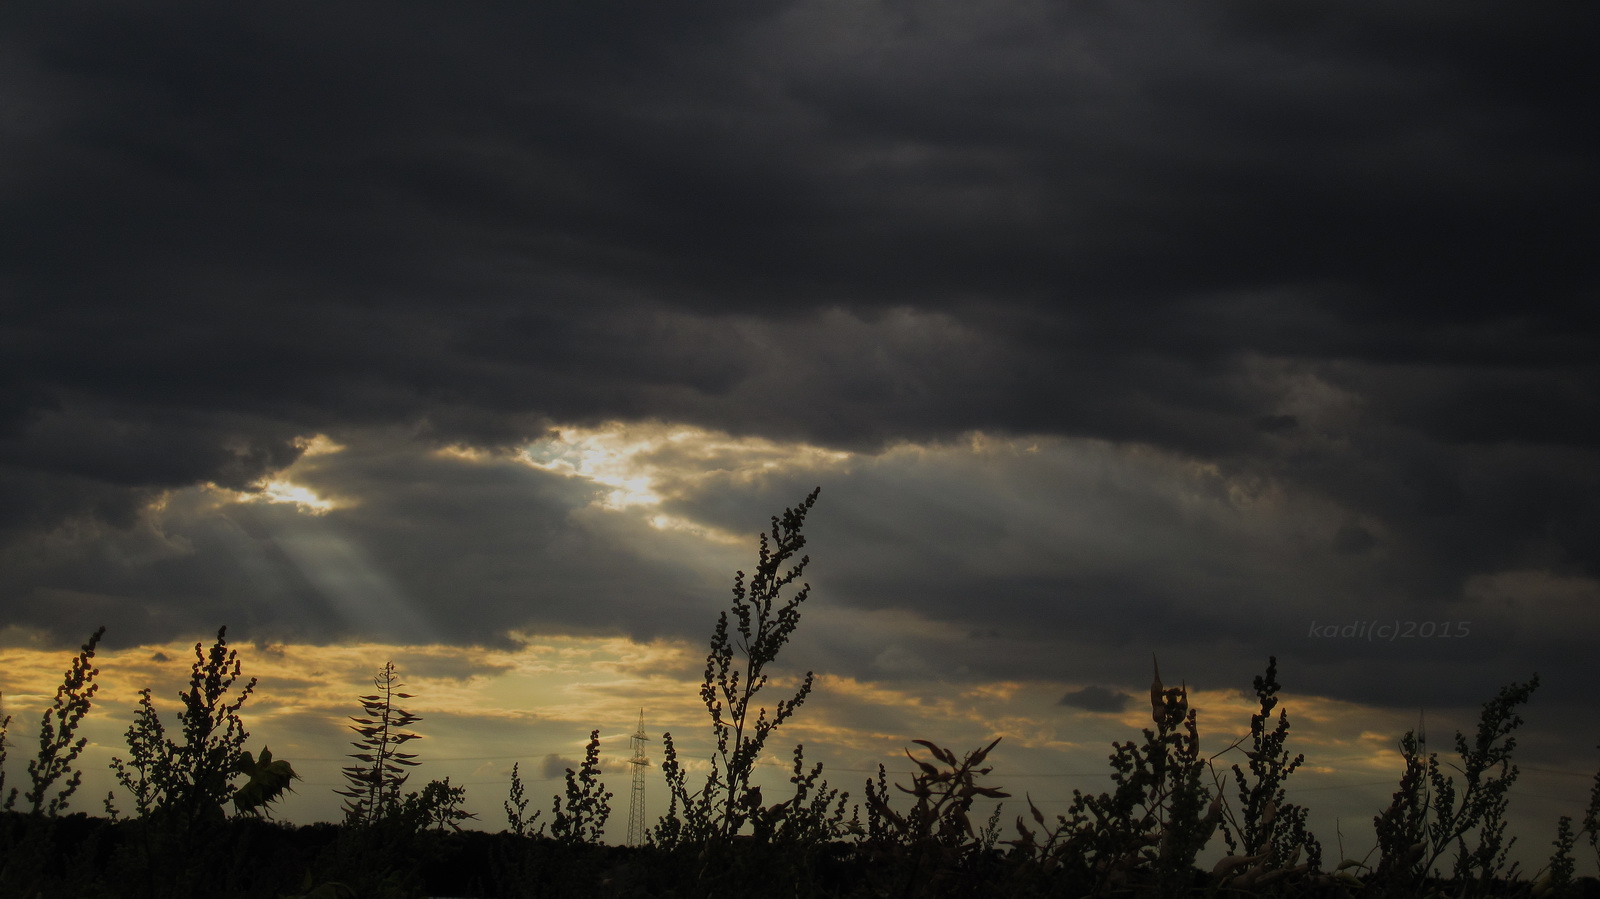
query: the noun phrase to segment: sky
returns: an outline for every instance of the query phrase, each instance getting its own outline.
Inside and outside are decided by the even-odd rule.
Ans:
[[[969,752],[996,737],[994,784],[1054,808],[1104,780],[1109,745],[1146,727],[1153,656],[1166,682],[1187,684],[1214,752],[1248,729],[1253,679],[1276,656],[1313,827],[1359,857],[1399,775],[1398,738],[1420,723],[1441,752],[1503,684],[1541,677],[1520,733],[1515,829],[1539,860],[1561,814],[1580,815],[1600,753],[1600,722],[1585,665],[1600,637],[1600,324],[1597,309],[1596,10],[1567,3],[1515,9],[1415,0],[1329,4],[746,0],[692,4],[209,4],[13,3],[0,12],[0,684],[11,725],[14,772],[77,644],[106,625],[88,768],[116,755],[141,686],[171,708],[197,643],[222,628],[259,685],[244,713],[253,735],[304,775],[284,817],[335,819],[347,720],[377,669],[393,659],[421,717],[418,779],[452,776],[487,829],[497,829],[513,762],[551,793],[598,729],[619,833],[627,818],[629,741],[642,709],[656,759],[664,730],[703,761],[710,731],[697,694],[709,633],[770,519],[822,487],[806,525],[810,594],[767,701],[815,670],[817,689],[779,734],[765,774],[781,784],[796,741],[854,796],[880,762],[899,772],[914,738]],[[94,769],[74,808],[97,811],[110,777]]]

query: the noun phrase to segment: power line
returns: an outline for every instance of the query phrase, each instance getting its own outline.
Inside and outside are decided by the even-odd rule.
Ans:
[[[495,760],[525,760],[530,757],[524,753],[516,755],[465,757],[450,757],[428,756],[428,761],[472,761]],[[351,756],[342,756],[340,757],[296,757],[294,761],[313,762],[344,762]]]
[[[1032,778],[1081,778],[1110,777],[1109,769],[1089,772],[994,772],[985,776],[991,779]],[[425,761],[434,762],[526,760],[538,754],[525,753],[510,755],[455,757],[428,756]],[[1518,765],[1519,772],[1592,779],[1596,776],[1595,772],[1571,771],[1536,766]],[[841,772],[877,774],[878,768],[863,768],[825,765],[824,772]],[[294,757],[294,762],[346,762],[349,756],[334,757]],[[914,776],[919,772],[908,769],[885,769],[886,776]],[[1314,771],[1307,770],[1300,772],[1303,777],[1327,776]],[[1305,791],[1340,788],[1337,786],[1301,788]],[[1368,758],[1365,756],[1353,756],[1348,759]],[[1397,782],[1397,778],[1378,783]],[[552,781],[557,777],[539,778]],[[1350,787],[1363,784],[1345,784]]]

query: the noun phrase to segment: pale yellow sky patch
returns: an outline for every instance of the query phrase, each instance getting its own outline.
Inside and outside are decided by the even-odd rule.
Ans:
[[[260,501],[294,505],[301,510],[309,514],[324,514],[336,507],[332,500],[322,497],[309,488],[289,481],[280,479],[266,482],[259,495]]]
[[[665,531],[679,531],[708,541],[731,546],[743,546],[748,542],[747,538],[741,535],[703,525],[679,516],[664,514],[652,515],[647,521],[652,528]]]
[[[904,690],[893,688],[878,682],[864,681],[849,676],[829,674],[822,674],[817,676],[815,684],[816,691],[852,699],[858,702],[888,706],[901,705],[908,701],[909,693]]]
[[[322,515],[337,508],[352,505],[352,500],[327,497],[295,480],[295,469],[305,464],[308,459],[336,454],[347,448],[325,435],[317,434],[296,443],[302,448],[301,457],[273,478],[258,483],[254,491],[237,491],[210,484],[197,488],[211,498],[211,506],[218,507],[231,504],[262,503],[294,505],[301,512],[312,515]],[[170,499],[170,495],[164,495],[149,507],[153,511],[161,511]]]
[[[305,440],[300,441],[298,445],[303,447],[302,458],[333,454],[345,450],[345,446],[338,443],[325,434],[318,433]]]
[[[438,458],[453,459],[476,463],[492,461],[505,457],[505,452],[497,449],[487,449],[466,445],[454,444],[437,448],[431,451],[431,455]]]
[[[1014,698],[1023,687],[1022,683],[1006,681],[976,685],[962,692],[962,698],[975,702],[995,701],[1008,702]]]

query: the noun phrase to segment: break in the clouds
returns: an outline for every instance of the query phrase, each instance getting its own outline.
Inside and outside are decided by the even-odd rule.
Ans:
[[[1191,671],[1223,654],[1295,654],[1311,688],[1361,701],[1392,702],[1397,678],[1463,702],[1593,639],[1600,524],[1600,348],[1595,344],[1594,11],[1570,6],[1493,11],[1429,2],[1284,7],[1265,3],[842,3],[810,1],[613,9],[571,3],[499,8],[55,4],[0,12],[0,606],[15,633],[71,641],[102,620],[131,642],[186,637],[226,622],[263,639],[508,645],[516,633],[701,635],[766,518],[823,484],[813,526],[816,663],[857,679],[1060,677],[1087,684],[1156,650]],[[1315,626],[1379,620],[1474,622],[1470,642],[1317,642]],[[1108,706],[1112,697],[1085,688],[1069,706]]]

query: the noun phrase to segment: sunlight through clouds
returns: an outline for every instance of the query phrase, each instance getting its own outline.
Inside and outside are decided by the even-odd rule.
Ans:
[[[276,480],[265,483],[261,499],[267,502],[294,504],[310,514],[323,514],[335,507],[332,501],[319,496],[309,488],[282,480]]]
[[[537,443],[525,449],[522,456],[532,466],[561,475],[589,480],[610,489],[602,504],[611,508],[658,504],[662,498],[654,492],[651,471],[637,459],[665,442],[670,442],[685,432],[641,434],[639,429],[617,423],[598,430],[562,428],[555,439]]]
[[[300,572],[348,623],[365,625],[413,642],[426,643],[437,636],[437,630],[405,588],[371,560],[365,551],[316,517],[308,516],[294,521],[270,526],[282,527],[274,535],[276,544]]]
[[[262,503],[292,505],[299,511],[312,515],[321,515],[339,507],[339,503],[294,480],[294,469],[305,464],[305,460],[338,454],[347,448],[321,433],[295,442],[301,450],[300,458],[273,478],[258,483],[252,490],[244,491],[227,489],[214,485],[206,485],[209,491],[237,503]],[[153,507],[158,508],[166,503],[164,496]]]
[[[803,466],[809,468],[843,465],[852,459],[852,454],[801,443],[784,443],[757,437],[735,437],[722,432],[663,422],[611,422],[596,428],[560,427],[555,437],[526,446],[519,457],[533,468],[602,485],[609,492],[596,504],[611,511],[658,506],[671,499],[695,492],[713,480],[749,483],[761,477]],[[714,542],[739,545],[746,538],[668,513],[658,512],[644,519],[654,529],[683,531]]]

